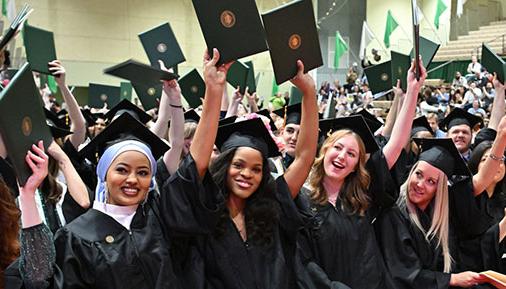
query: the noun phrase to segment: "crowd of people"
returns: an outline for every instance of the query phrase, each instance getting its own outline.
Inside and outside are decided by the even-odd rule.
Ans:
[[[64,103],[58,103],[47,87],[39,87],[54,140],[51,144],[34,143],[24,160],[33,173],[22,187],[17,183],[10,154],[0,137],[0,283],[6,288],[316,288],[492,288],[480,272],[488,270],[506,273],[503,259],[506,231],[505,204],[505,155],[506,141],[505,86],[472,63],[467,78],[458,73],[450,86],[432,87],[424,85],[427,73],[422,65],[419,81],[414,75],[414,64],[409,68],[406,92],[398,86],[393,88],[391,105],[388,111],[374,110],[374,98],[365,79],[359,78],[356,64],[350,68],[345,84],[323,82],[318,89],[310,75],[304,73],[304,62],[297,61],[298,73],[291,81],[302,95],[301,103],[287,105],[290,95],[278,94],[266,99],[237,89],[230,98],[227,94],[226,76],[231,63],[217,65],[221,54],[216,49],[204,55],[203,72],[206,88],[202,106],[186,110],[177,80],[163,81],[163,91],[158,108],[147,112],[124,99],[118,106],[95,109],[79,105],[66,83],[66,70],[58,59],[48,64],[61,92]]]

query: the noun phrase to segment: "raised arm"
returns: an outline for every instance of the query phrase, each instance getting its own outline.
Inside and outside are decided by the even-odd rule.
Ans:
[[[69,137],[72,144],[76,149],[85,141],[86,137],[86,132],[87,128],[85,119],[80,109],[77,101],[73,95],[70,91],[66,84],[66,71],[59,60],[56,60],[49,62],[49,69],[55,77],[55,81],[56,81],[62,94],[64,102],[67,104],[67,108],[71,122],[71,130],[73,133]]]
[[[400,80],[397,80],[397,85],[393,89],[394,94],[394,98],[391,106],[386,118],[384,127],[381,134],[386,137],[390,137],[395,121],[396,120],[399,109],[403,103],[402,98],[404,98],[404,94],[401,88],[400,87]]]
[[[248,87],[246,87],[245,94],[246,97],[248,102],[249,107],[249,111],[250,113],[254,113],[258,111],[259,110],[258,107],[256,99],[257,95],[255,91],[252,95],[248,91]]]
[[[71,196],[82,208],[87,209],[90,205],[90,201],[87,187],[86,186],[67,155],[57,143],[53,141],[49,147],[48,152],[58,163],[59,168],[63,172],[69,192]]]
[[[168,81],[164,81],[163,89],[160,101],[157,120],[150,129],[150,131],[157,135],[160,139],[167,139],[167,130],[169,121],[171,117],[171,105],[176,105],[181,106],[181,101],[171,103],[169,99],[168,90],[166,89]],[[162,70],[170,72],[164,65],[163,61],[159,60],[159,64]]]
[[[226,86],[226,75],[228,70],[232,63],[223,64],[217,67],[216,65],[220,56],[218,50],[214,47],[212,59],[206,51],[204,58],[204,77],[206,88],[201,117],[194,136],[190,149],[190,153],[195,162],[200,178],[204,177],[207,170],[217,133],[218,123],[220,115],[221,100]]]
[[[500,165],[504,162],[504,151],[506,147],[506,117],[503,117],[500,122],[497,128],[497,134],[495,139],[483,165],[479,170],[477,174],[473,176],[473,191],[475,196],[480,194],[492,183],[493,179],[491,176],[494,176],[498,170]]]
[[[496,72],[494,75],[493,81],[495,92],[495,97],[493,101],[493,104],[489,123],[488,127],[497,130],[497,127],[502,117],[504,116],[506,107],[505,98],[505,87],[497,78]]]
[[[301,120],[298,140],[296,145],[295,158],[293,162],[283,175],[294,199],[297,196],[309,173],[315,158],[317,145],[318,133],[318,111],[315,82],[310,75],[304,73],[304,66],[301,60],[297,61],[298,70],[297,74],[291,81],[303,94],[301,112]]]
[[[171,175],[175,173],[179,165],[179,162],[184,143],[184,116],[181,99],[181,92],[178,84],[176,80],[169,81],[165,81],[163,86],[164,94],[166,94],[169,101],[169,109],[171,116],[171,121],[169,131],[170,148],[164,155],[164,162],[168,171]]]
[[[399,112],[392,131],[391,137],[383,149],[383,153],[385,156],[389,170],[391,169],[397,160],[402,150],[409,138],[413,119],[415,115],[418,94],[427,74],[426,70],[420,59],[420,68],[421,72],[420,79],[417,81],[414,74],[414,61],[409,70],[407,80],[407,92],[400,111]]]
[[[229,105],[225,118],[226,118],[237,115],[238,107],[241,102],[242,102],[244,95],[243,96],[240,92],[240,87],[236,87],[238,88],[234,91],[234,94],[232,100]],[[226,91],[226,86],[225,89]]]

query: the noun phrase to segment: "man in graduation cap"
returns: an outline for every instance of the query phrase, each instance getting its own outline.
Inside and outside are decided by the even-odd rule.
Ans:
[[[295,157],[295,151],[297,143],[300,128],[301,114],[301,103],[292,105],[284,107],[273,112],[276,113],[275,114],[285,119],[283,127],[280,134],[284,148],[282,155],[282,171],[289,167],[293,161]],[[276,167],[280,167],[277,164]],[[280,168],[277,169],[280,171]]]
[[[476,125],[482,121],[480,117],[471,114],[459,108],[455,108],[442,122],[440,125],[443,130],[447,130],[447,135],[451,138],[458,150],[461,155],[466,162],[470,159],[471,155],[471,149],[470,149],[472,138],[472,130]]]

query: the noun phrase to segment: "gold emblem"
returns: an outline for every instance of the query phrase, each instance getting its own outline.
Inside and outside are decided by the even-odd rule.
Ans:
[[[101,101],[106,102],[108,98],[107,94],[101,94],[100,97]]]
[[[105,240],[107,243],[112,244],[114,241],[114,237],[110,235],[106,236]]]
[[[198,91],[198,87],[196,85],[192,85],[190,89],[192,93],[197,93]]]
[[[167,45],[164,43],[159,43],[157,46],[157,51],[160,53],[165,53],[167,50]]]
[[[156,92],[155,88],[152,87],[147,90],[148,95],[153,96],[154,96]]]
[[[301,39],[300,35],[296,34],[294,34],[290,36],[288,43],[289,47],[293,50],[295,50],[299,48],[301,44]]]
[[[236,18],[234,13],[229,10],[225,10],[221,13],[220,18],[220,20],[223,26],[227,28],[230,28],[234,26],[236,21]]]
[[[31,134],[32,130],[32,122],[30,117],[29,116],[25,116],[22,120],[21,126],[22,132],[25,136],[29,136]]]
[[[384,74],[380,74],[382,75],[380,76],[382,81],[386,81],[390,78],[389,77],[387,73],[382,73]]]

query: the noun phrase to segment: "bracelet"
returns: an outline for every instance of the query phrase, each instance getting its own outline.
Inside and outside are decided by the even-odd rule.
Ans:
[[[183,106],[181,105],[177,105],[169,104],[171,107],[176,108],[183,108]]]
[[[506,157],[504,155],[500,157],[497,156],[492,154],[487,155],[492,159],[498,161],[505,161]]]

